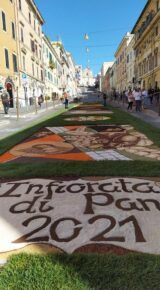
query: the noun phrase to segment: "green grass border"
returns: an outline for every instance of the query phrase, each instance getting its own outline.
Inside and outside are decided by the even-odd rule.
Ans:
[[[97,176],[125,176],[132,177],[136,176],[143,177],[143,176],[148,177],[160,177],[160,161],[142,161],[136,160],[138,161],[89,161],[85,162],[77,161],[65,162],[61,161],[44,163],[39,163],[11,164],[0,164],[0,175],[1,179],[6,178],[38,178],[36,177],[43,178],[64,177]]]
[[[68,176],[72,177],[87,176],[126,176],[131,177],[135,176],[158,177],[160,176],[160,161],[146,161],[136,160],[134,161],[89,161],[85,162],[83,161],[61,161],[47,162],[43,163],[43,167],[40,162],[34,163],[30,163],[20,164],[16,163],[8,164],[0,164],[0,178],[18,178],[51,177]],[[22,131],[4,139],[0,143],[0,153],[3,153],[11,148],[18,143],[24,140],[31,135],[41,128],[45,126],[54,126],[73,125],[73,123],[69,124],[63,123],[64,122],[63,118],[67,116],[61,114],[67,110],[61,108],[59,111],[39,122],[33,126],[31,126]],[[153,141],[155,145],[160,146],[160,130],[131,115],[126,112],[124,112],[119,109],[108,106],[108,108],[114,112],[113,117],[114,115],[113,121],[109,124],[127,124],[132,125],[135,129],[144,134]],[[91,125],[99,124],[99,122],[91,122],[91,124],[88,122],[74,122],[74,125],[84,125],[88,124]],[[108,124],[107,121],[102,123],[104,124]],[[71,109],[77,105],[73,105],[70,109]]]
[[[119,256],[112,254],[105,255],[99,254],[84,254],[68,255],[62,254],[46,255],[33,255],[21,254],[12,256],[7,264],[0,273],[0,290],[52,290],[50,289],[59,290],[149,290],[153,289],[158,290],[160,289],[160,256],[158,256],[136,253],[138,254],[130,254]]]
[[[31,125],[27,126],[26,128],[19,131],[7,137],[0,140],[0,155],[1,155],[6,152],[14,146],[29,137],[40,129],[47,125],[45,124],[51,121],[51,120],[59,115],[60,115],[67,111],[66,109],[62,108],[57,111],[58,112],[50,113],[48,117],[43,116],[41,120],[34,121]],[[69,110],[77,106],[73,104],[74,105],[70,105]]]

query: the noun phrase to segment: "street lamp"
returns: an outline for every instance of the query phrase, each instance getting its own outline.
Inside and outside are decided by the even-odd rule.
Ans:
[[[87,33],[84,35],[84,38],[85,40],[89,40],[89,37]]]

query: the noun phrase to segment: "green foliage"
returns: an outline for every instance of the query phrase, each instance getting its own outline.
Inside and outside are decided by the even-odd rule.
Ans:
[[[52,69],[52,70],[56,68],[56,65],[53,60],[50,60],[49,65],[50,69]]]
[[[86,255],[82,254],[74,255],[70,255],[60,254],[43,256],[41,255],[33,255],[22,254],[12,257],[4,268],[0,273],[0,290],[62,290],[143,290],[160,289],[160,256],[156,256],[144,254],[130,254],[122,256],[112,255],[114,254],[102,255],[90,254]]]

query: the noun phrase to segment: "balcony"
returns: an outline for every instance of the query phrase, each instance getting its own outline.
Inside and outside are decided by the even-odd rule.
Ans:
[[[136,34],[136,39],[139,40],[142,35],[147,28],[150,24],[155,16],[158,12],[156,13],[155,11],[151,11],[148,15],[145,20],[142,24],[140,28]]]

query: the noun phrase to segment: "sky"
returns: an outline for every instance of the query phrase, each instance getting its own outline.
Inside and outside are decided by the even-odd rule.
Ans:
[[[89,64],[95,76],[99,72],[103,62],[110,61],[114,61],[114,54],[118,46],[126,32],[131,31],[141,12],[147,1],[148,0],[44,0],[35,0],[36,3],[41,13],[45,20],[45,24],[43,30],[48,37],[53,41],[58,40],[62,41],[67,51],[71,52],[74,60],[77,65],[82,65],[84,69]],[[86,32],[90,39],[85,41],[84,36]],[[85,48],[89,47],[89,51]]]

